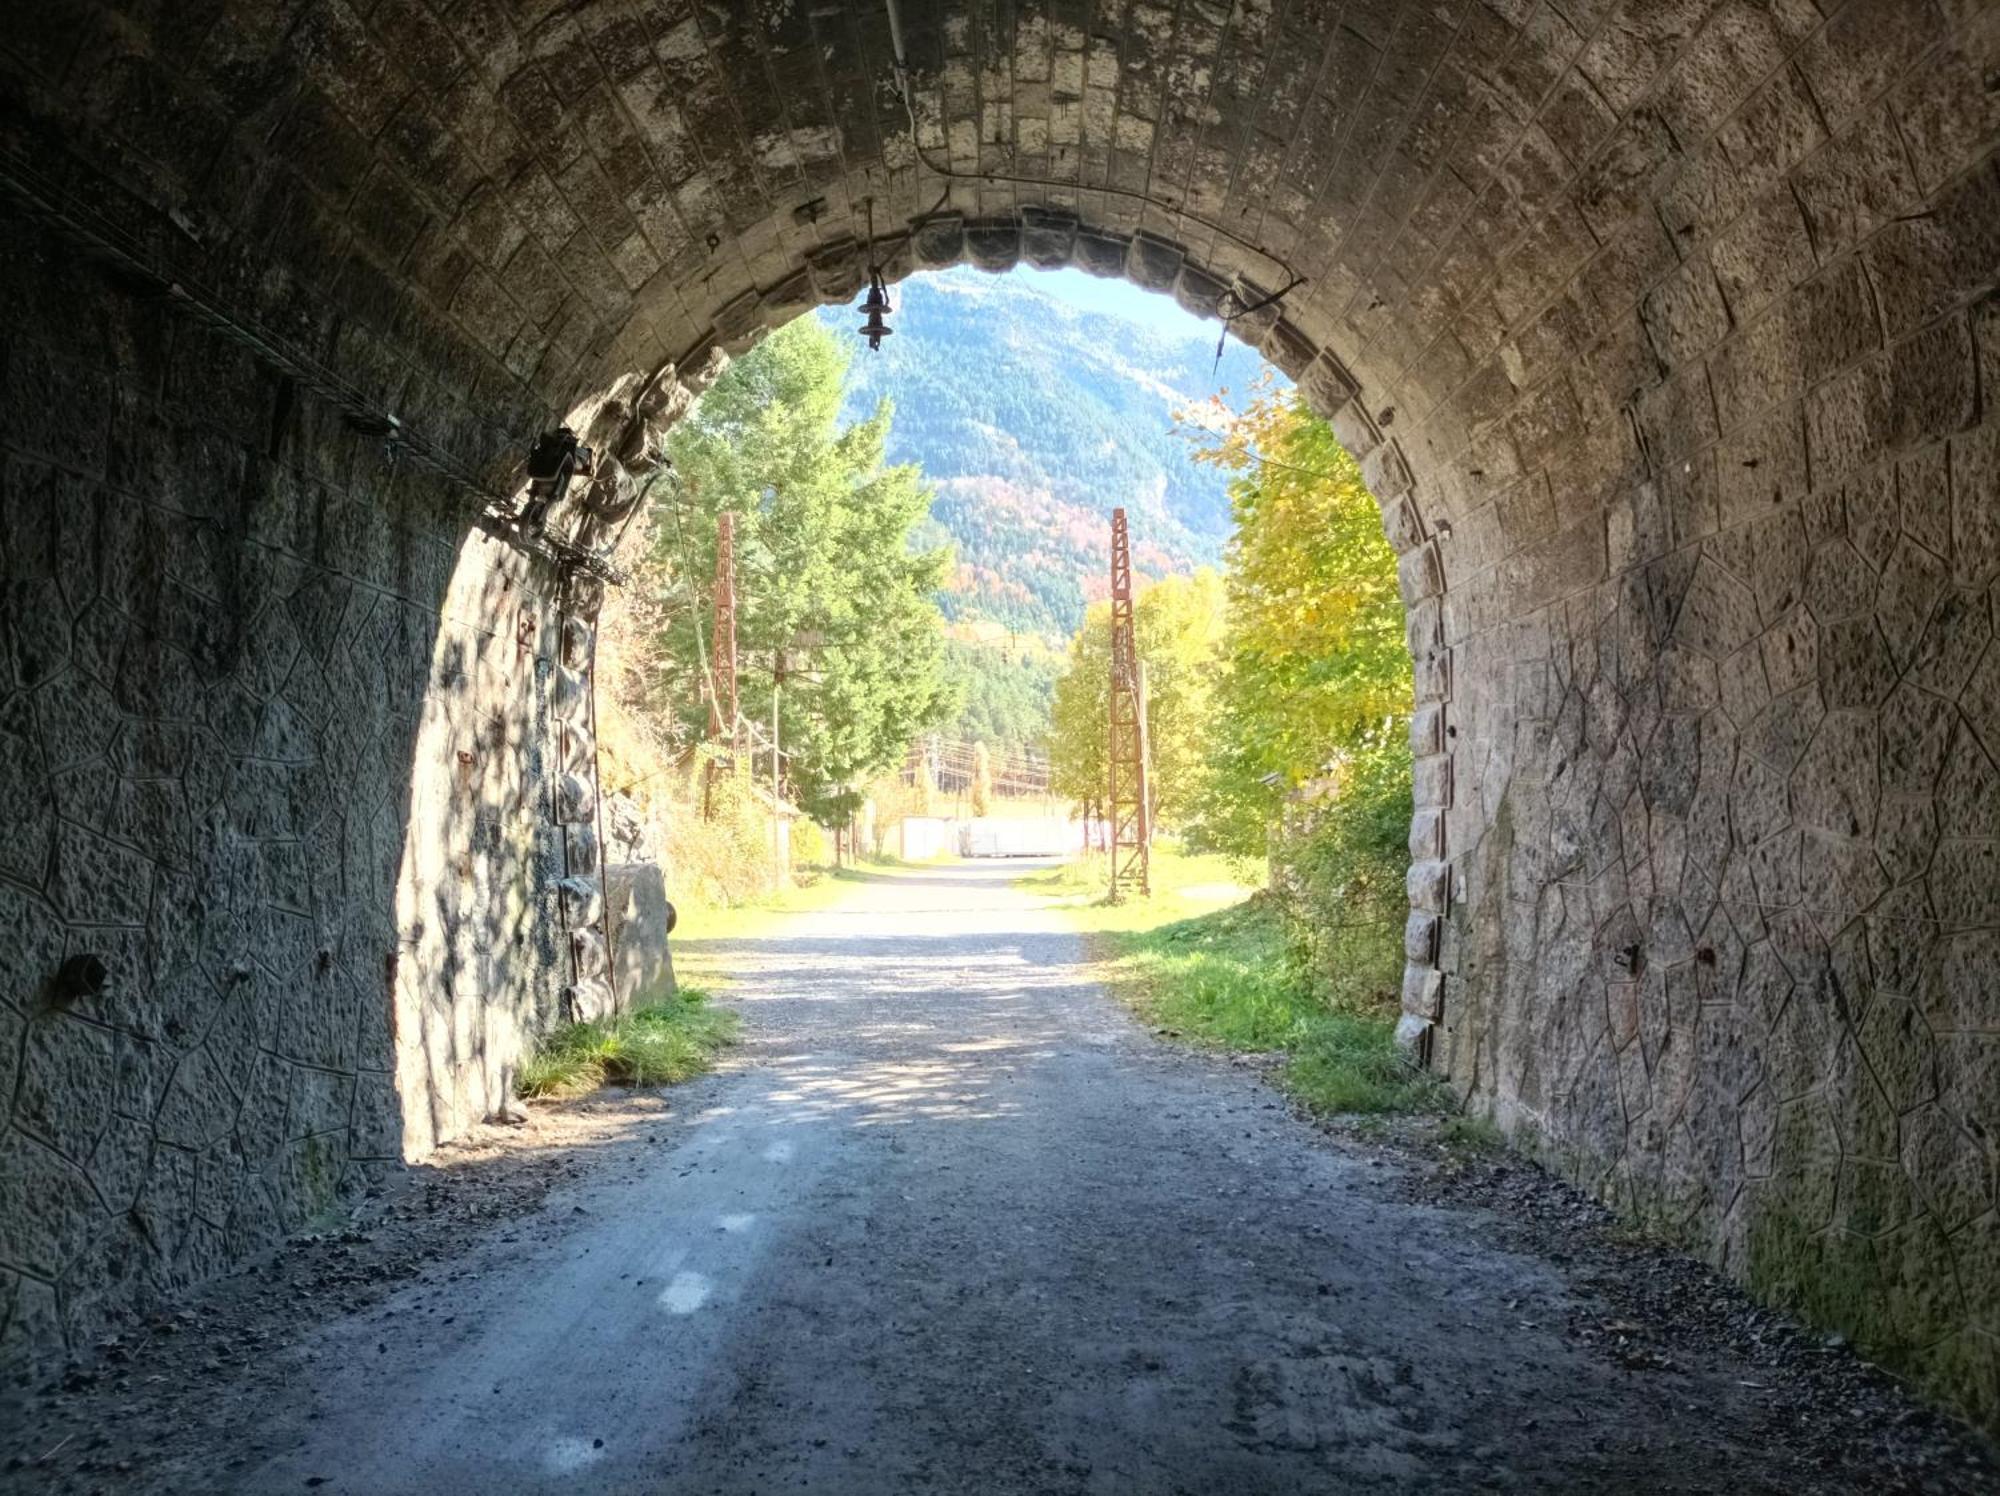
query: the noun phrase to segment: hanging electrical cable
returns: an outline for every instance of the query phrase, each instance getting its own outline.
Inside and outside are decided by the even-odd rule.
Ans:
[[[160,299],[174,310],[249,352],[257,361],[338,410],[352,430],[380,438],[384,459],[393,465],[407,459],[481,502],[476,522],[484,532],[561,567],[582,571],[613,586],[623,584],[624,574],[592,552],[551,535],[517,533],[506,520],[513,502],[453,453],[408,426],[333,369],[239,311],[181,267],[167,265],[138,237],[63,184],[49,179],[11,147],[0,152],[0,197],[94,263]]]
[[[716,700],[716,685],[711,669],[710,652],[703,632],[699,591],[694,581],[697,575],[682,520],[680,502],[677,497],[672,507],[677,546],[682,562],[683,587],[687,594],[690,619],[695,637],[705,699],[711,702]]]
[[[864,200],[867,217],[868,288],[861,309],[865,317],[859,335],[866,340],[871,351],[879,351],[882,339],[893,334],[883,319],[891,310],[881,267],[876,258],[872,216],[873,200],[871,196]]]

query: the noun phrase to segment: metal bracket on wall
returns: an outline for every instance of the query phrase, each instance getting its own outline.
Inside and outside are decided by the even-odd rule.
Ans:
[[[482,532],[524,553],[547,561],[561,569],[579,571],[611,586],[623,586],[629,575],[594,551],[557,536],[523,531],[507,516],[489,510],[480,514],[475,522]]]

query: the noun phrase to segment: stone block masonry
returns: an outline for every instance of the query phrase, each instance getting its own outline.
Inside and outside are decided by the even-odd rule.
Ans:
[[[9,416],[0,444],[7,652],[0,676],[0,795],[9,823],[0,854],[0,1306],[7,1363],[87,1347],[108,1315],[152,1303],[322,1217],[372,1176],[453,1136],[497,1105],[522,1038],[552,1020],[568,974],[553,908],[562,848],[550,814],[549,692],[557,642],[545,566],[468,533],[463,497],[411,471],[220,340],[73,264],[30,230],[0,277],[9,329],[3,355]],[[76,980],[84,956],[102,963],[99,982]]]
[[[588,415],[664,365],[698,368],[814,303],[848,296],[870,257],[890,274],[966,259],[1118,273],[1203,311],[1252,306],[1295,274],[1306,278],[1278,305],[1239,320],[1354,450],[1400,556],[1416,682],[1419,788],[1402,1033],[1478,1110],[1633,1215],[1665,1227],[1769,1296],[1846,1333],[1990,1424],[2000,1418],[2000,12],[1986,0],[1297,0],[903,5],[907,101],[882,6],[289,0],[273,7],[223,2],[157,31],[149,12],[54,0],[33,31],[0,37],[0,78],[23,114],[119,184],[276,323],[304,317],[359,377],[483,462],[564,411]],[[123,719],[198,721],[219,736],[284,684],[222,692],[236,716],[186,683],[181,662],[262,650],[268,595],[221,592],[220,559],[254,549],[147,533],[165,580],[116,576],[119,609],[79,608],[51,559],[10,586],[6,734],[43,756],[23,784],[24,846],[0,850],[10,894],[71,928],[151,929],[160,858],[143,818],[169,812],[138,791],[131,830],[56,808],[52,785],[108,753],[100,688]],[[229,388],[100,286],[66,285],[60,317],[10,268],[7,516],[68,474],[144,501],[116,506],[104,526],[156,509],[195,519],[223,495],[260,492],[269,432],[205,437],[188,394]],[[374,483],[358,460],[322,476],[287,553],[351,584],[392,570],[411,485]],[[402,850],[427,679],[383,676],[384,719],[405,725],[340,744],[341,790]],[[243,855],[189,817],[188,867],[201,880],[289,888],[285,854]],[[287,748],[201,802],[247,817],[236,835],[261,848]],[[42,1227],[0,1257],[31,1300],[26,1326],[49,1299]],[[434,584],[381,590],[436,611],[456,586],[450,524],[437,512]],[[60,1120],[24,1120],[22,1157],[68,1160],[84,1140]],[[407,1002],[449,1010],[466,1045],[480,1030],[413,969]],[[376,615],[308,604],[337,648]],[[457,917],[512,897],[506,877],[459,886]],[[55,1068],[87,1091],[122,1051]],[[490,698],[530,738],[523,683]],[[76,458],[77,411],[106,430],[95,456]],[[468,577],[482,639],[511,637]],[[424,844],[431,877],[477,838]],[[286,1115],[321,1115],[322,1096],[286,1088]],[[56,670],[98,685],[45,692]]]

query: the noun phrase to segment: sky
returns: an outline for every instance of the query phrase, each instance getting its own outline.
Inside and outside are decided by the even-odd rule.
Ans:
[[[1201,319],[1183,309],[1171,295],[1145,290],[1121,278],[1098,277],[1070,267],[1050,272],[1019,264],[1005,274],[1012,279],[1025,282],[1051,298],[1088,313],[1108,315],[1175,339],[1200,339],[1212,348],[1220,327],[1217,319]],[[920,279],[980,278],[987,274],[965,264],[941,270],[917,272]],[[1290,384],[1280,376],[1281,388]],[[1231,343],[1241,342],[1231,333]]]
[[[1095,277],[1074,268],[1044,271],[1023,267],[1014,272],[1048,295],[1089,312],[1108,314],[1176,336],[1206,336],[1212,339],[1219,329],[1213,320],[1203,321],[1184,310],[1169,295],[1144,290],[1122,279]]]

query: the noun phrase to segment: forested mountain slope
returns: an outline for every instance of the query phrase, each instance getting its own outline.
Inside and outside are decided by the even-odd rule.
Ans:
[[[1012,631],[1062,641],[1080,624],[1086,601],[1104,595],[1109,511],[1122,503],[1131,515],[1136,567],[1154,577],[1217,562],[1230,525],[1226,475],[1193,462],[1190,442],[1174,430],[1174,414],[1222,391],[1227,404],[1240,409],[1264,367],[1258,354],[1231,339],[1216,366],[1214,322],[1179,333],[1080,308],[1043,290],[1031,273],[995,276],[964,268],[911,278],[892,288],[894,335],[875,353],[860,349],[850,368],[845,417],[864,418],[884,395],[894,403],[888,459],[918,464],[937,492],[932,521],[955,545],[958,565],[941,602],[953,621],[989,621]],[[842,306],[819,313],[829,324],[852,336],[859,315]]]

